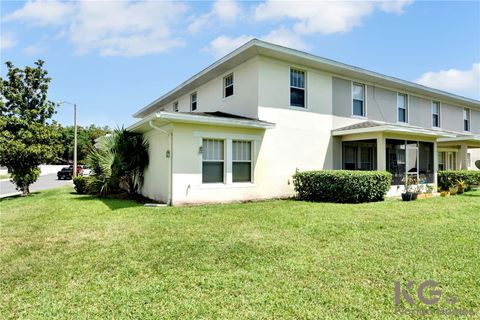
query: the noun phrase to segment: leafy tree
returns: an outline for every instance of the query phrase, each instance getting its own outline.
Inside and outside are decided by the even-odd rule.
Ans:
[[[77,159],[79,164],[85,163],[87,156],[91,151],[96,139],[112,131],[107,127],[96,127],[94,124],[87,127],[77,126]],[[64,163],[72,161],[73,157],[74,141],[74,129],[72,125],[67,127],[62,127],[60,131],[60,139],[62,144],[62,148],[57,156],[57,162]]]
[[[58,133],[59,126],[53,121],[49,122],[55,112],[55,104],[47,99],[48,88],[51,78],[47,77],[47,71],[43,69],[44,61],[38,60],[35,67],[27,66],[23,69],[17,68],[10,62],[6,62],[8,71],[5,79],[0,78],[0,164],[8,167],[12,170],[11,175],[12,180],[23,195],[29,195],[29,186],[38,179],[40,173],[38,166],[54,159],[59,150]]]

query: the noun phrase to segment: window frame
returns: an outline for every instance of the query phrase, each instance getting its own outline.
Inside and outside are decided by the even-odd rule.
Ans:
[[[463,122],[462,124],[463,128],[464,133],[465,132],[471,132],[471,109],[464,106],[462,114]],[[465,124],[467,124],[467,129],[465,129]],[[467,119],[466,117],[467,114]],[[464,122],[467,121],[466,123]]]
[[[198,95],[196,91],[190,94],[190,109],[192,112],[197,110],[198,108]],[[195,100],[192,98],[195,97]],[[195,103],[195,108],[194,106]]]
[[[294,67],[290,67],[289,70],[289,107],[303,110],[308,109],[307,106],[307,71],[303,69]],[[303,106],[300,106],[292,105],[291,97],[292,95],[292,88],[295,89],[299,90],[303,90]],[[292,84],[292,71],[295,71],[303,73],[304,77],[303,78],[304,86],[303,88],[294,86]]]
[[[238,184],[253,183],[253,157],[254,145],[254,141],[248,140],[237,139],[233,139],[231,140],[232,146],[232,155],[231,159],[232,167],[232,183],[234,184]],[[250,145],[250,160],[235,160],[233,156],[233,146],[235,142],[248,142]],[[235,181],[234,178],[234,163],[249,163],[250,165],[250,177],[249,181]]]
[[[364,84],[359,82],[351,81],[352,82],[351,91],[352,98],[351,103],[352,101],[351,113],[352,117],[367,118],[367,105],[366,107],[367,86]],[[355,86],[360,86],[363,88],[363,92],[362,107],[362,115],[356,115],[354,112],[354,101],[359,99],[355,99],[353,95],[353,90]]]
[[[441,105],[440,101],[432,101],[431,108],[432,119],[431,117],[432,122],[431,124],[432,126],[432,128],[440,128],[441,126]],[[438,113],[434,113],[434,106],[438,106]],[[437,125],[434,124],[434,118],[435,114],[437,117]]]
[[[233,72],[223,77],[223,99],[225,99],[234,96],[235,90],[235,85],[234,87],[235,82],[234,78],[234,74]],[[227,86],[226,83],[227,78],[228,78],[230,77],[232,78],[232,82],[231,84]],[[227,88],[230,88],[228,87],[232,87],[232,92],[231,94],[227,96]]]
[[[201,183],[204,185],[222,185],[226,184],[226,162],[227,164],[226,147],[227,143],[226,139],[216,138],[210,138],[204,137],[206,138],[202,138],[202,145],[201,166]],[[222,181],[220,182],[205,182],[204,179],[204,174],[203,165],[205,162],[220,163],[220,161],[223,165],[222,176]],[[204,142],[205,140],[220,141],[222,142],[223,146],[223,160],[209,160],[211,159],[205,160],[204,158],[204,154],[206,151],[204,147],[203,148]]]
[[[396,115],[397,113],[397,123],[404,124],[408,124],[409,122],[409,96],[407,93],[397,92]],[[399,105],[399,98],[400,96],[404,96],[405,98],[405,104],[406,104],[405,108],[400,108]],[[405,121],[400,121],[399,113],[399,109],[404,109],[405,111]]]

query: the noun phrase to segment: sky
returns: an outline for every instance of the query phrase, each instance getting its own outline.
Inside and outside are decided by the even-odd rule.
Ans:
[[[16,67],[32,66],[37,59],[42,59],[52,79],[49,90],[49,100],[75,102],[78,107],[78,121],[79,125],[126,126],[136,121],[131,115],[138,110],[252,38],[256,38],[304,51],[327,58],[476,99],[480,99],[480,1],[415,1],[411,0],[366,2],[362,1],[209,1],[182,2],[178,1],[32,1],[0,1],[0,57],[2,78],[6,73],[5,61],[12,61]],[[72,125],[72,106],[62,104],[54,118],[63,125]]]

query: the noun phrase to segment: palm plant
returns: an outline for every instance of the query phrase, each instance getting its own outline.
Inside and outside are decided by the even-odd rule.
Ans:
[[[125,188],[131,196],[136,195],[143,184],[144,176],[144,171],[149,162],[148,151],[148,144],[143,138],[142,134],[133,133],[123,129],[115,129],[112,135],[104,137],[97,144],[87,158],[87,162],[93,173],[93,177],[90,183],[93,190],[97,190],[100,196],[106,195],[111,190],[120,189]]]
[[[120,182],[126,187],[129,194],[131,195],[135,195],[143,184],[144,178],[144,171],[149,162],[148,151],[148,144],[141,134],[133,133],[123,129],[116,129],[114,133],[114,144],[113,149],[117,157],[115,162],[117,171],[115,172]]]
[[[88,188],[99,194],[99,196],[103,196],[107,194],[114,184],[112,177],[112,168],[115,161],[115,154],[113,151],[114,139],[110,136],[105,136],[91,151],[87,157],[86,162],[91,169],[93,175],[92,176],[88,183]]]

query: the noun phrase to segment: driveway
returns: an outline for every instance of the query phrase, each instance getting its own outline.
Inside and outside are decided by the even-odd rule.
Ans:
[[[65,185],[72,185],[72,180],[57,180],[56,174],[50,174],[48,175],[40,176],[36,182],[29,187],[31,192],[49,189],[56,188]],[[15,185],[8,180],[0,181],[0,198],[21,193],[15,189]]]

